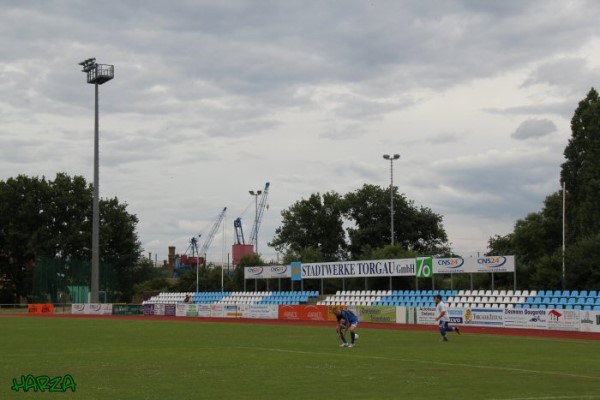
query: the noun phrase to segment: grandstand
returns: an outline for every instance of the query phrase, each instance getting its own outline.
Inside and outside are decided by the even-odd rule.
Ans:
[[[600,296],[597,290],[585,291],[533,290],[391,290],[355,290],[351,291],[339,291],[334,295],[326,296],[324,300],[317,301],[320,294],[316,291],[269,291],[247,292],[200,292],[162,293],[151,298],[142,304],[175,304],[184,303],[186,296],[190,296],[191,304],[223,304],[227,305],[246,304],[295,305],[315,303],[319,305],[338,305],[435,307],[433,296],[440,293],[450,308],[507,308],[600,310]]]
[[[192,304],[224,304],[228,305],[239,304],[252,304],[293,305],[308,304],[314,299],[318,298],[319,294],[317,291],[262,291],[260,292],[201,292],[197,293],[191,292],[167,293],[161,293],[142,303],[145,304],[177,304],[184,303],[186,297],[189,296]]]
[[[329,296],[323,301],[316,303],[326,305],[368,305],[423,307],[434,307],[435,303],[432,297],[438,294],[442,295],[450,308],[505,308],[562,309],[593,310],[600,310],[600,296],[596,290],[588,291],[559,291],[499,290],[442,290],[438,291],[430,290],[389,290],[387,291],[338,291],[335,295]]]

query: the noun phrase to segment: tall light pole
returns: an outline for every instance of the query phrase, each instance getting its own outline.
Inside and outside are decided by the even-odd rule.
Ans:
[[[384,154],[383,158],[390,161],[390,172],[391,176],[390,191],[391,225],[391,245],[394,246],[394,213],[393,190],[393,161],[399,159],[401,155],[397,154],[392,155]]]
[[[249,194],[255,197],[255,218],[254,225],[255,233],[254,231],[255,239],[255,254],[258,254],[258,196],[262,195],[262,190],[257,190],[256,192],[251,190],[250,189]]]
[[[90,58],[78,63],[83,69],[81,71],[87,74],[87,83],[95,85],[95,118],[94,141],[94,172],[93,195],[92,241],[92,263],[91,280],[90,303],[99,303],[99,117],[98,94],[98,86],[114,78],[114,65],[97,64],[95,58]]]

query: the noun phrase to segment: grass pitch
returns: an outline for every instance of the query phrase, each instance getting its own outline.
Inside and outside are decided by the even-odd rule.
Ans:
[[[342,398],[371,399],[538,399],[600,399],[600,342],[468,334],[449,334],[450,342],[442,344],[435,332],[400,331],[359,328],[360,338],[356,348],[339,348],[333,327],[283,326],[174,321],[56,318],[0,317],[0,399],[200,399],[333,399]],[[77,386],[75,392],[55,393],[11,390],[13,378],[21,382],[21,375],[60,377],[70,374]]]

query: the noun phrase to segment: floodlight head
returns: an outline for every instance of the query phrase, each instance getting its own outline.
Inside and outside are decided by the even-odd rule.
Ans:
[[[390,159],[390,155],[386,154],[384,154],[383,157],[384,159],[389,160]]]
[[[396,160],[400,158],[400,155],[398,154],[394,154],[393,159]]]
[[[250,190],[249,193],[249,194],[254,195],[255,195],[254,191]]]

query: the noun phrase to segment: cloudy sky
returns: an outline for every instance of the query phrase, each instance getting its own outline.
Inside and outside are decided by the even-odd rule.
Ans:
[[[138,230],[144,249],[165,260],[169,244],[184,252],[191,236],[206,232],[222,207],[229,207],[226,219],[207,255],[209,260],[226,260],[234,239],[233,220],[241,216],[247,238],[254,218],[254,199],[247,191],[262,189],[270,181],[269,208],[265,213],[259,236],[259,251],[268,261],[277,255],[266,245],[281,222],[280,211],[313,193],[354,191],[366,183],[387,187],[390,183],[390,164],[381,157],[386,153],[402,154],[394,166],[394,184],[409,198],[441,215],[453,249],[463,256],[485,251],[491,235],[510,233],[516,220],[541,209],[546,195],[558,190],[562,153],[570,135],[570,119],[577,104],[600,79],[600,1],[546,1],[381,1],[377,0],[287,1],[18,1],[0,0],[0,180],[22,174],[52,178],[61,171],[93,181],[93,85],[88,85],[77,63],[90,57],[115,66],[115,79],[100,87],[100,196],[117,197],[140,219]]]

